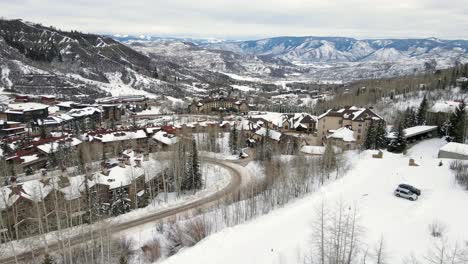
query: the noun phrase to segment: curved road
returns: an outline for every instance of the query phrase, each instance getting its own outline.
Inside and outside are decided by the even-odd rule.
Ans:
[[[205,157],[200,157],[206,162],[218,165],[225,168],[231,172],[231,180],[229,184],[222,189],[208,196],[194,200],[181,206],[160,211],[152,214],[146,215],[140,218],[125,222],[112,225],[110,233],[115,233],[119,232],[148,223],[158,221],[171,216],[174,216],[180,213],[195,209],[204,208],[208,207],[229,194],[238,190],[241,184],[244,171],[240,170],[241,166],[232,162]],[[5,264],[15,264],[15,263],[27,260],[32,260],[34,256],[38,256],[44,253],[45,247],[41,247],[34,250],[20,253],[15,256],[0,259],[0,263]],[[92,240],[92,234],[88,233],[84,233],[73,236],[69,239],[67,238],[65,242],[68,246],[75,246],[88,241]],[[48,251],[56,251],[60,249],[60,241],[48,242]]]

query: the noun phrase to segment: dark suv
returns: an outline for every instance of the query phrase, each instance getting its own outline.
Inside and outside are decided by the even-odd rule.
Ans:
[[[421,191],[415,187],[411,185],[407,184],[400,184],[398,187],[402,189],[405,189],[410,191],[418,196],[422,195],[421,194]]]

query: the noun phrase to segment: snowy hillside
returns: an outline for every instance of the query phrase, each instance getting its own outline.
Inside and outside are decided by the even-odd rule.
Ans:
[[[455,183],[453,172],[449,169],[450,160],[443,160],[443,165],[438,167],[437,150],[446,143],[441,139],[432,139],[420,143],[410,149],[407,155],[384,153],[383,159],[373,159],[369,151],[361,153],[350,153],[354,164],[352,169],[342,178],[323,187],[318,191],[283,208],[244,224],[224,230],[207,238],[195,246],[184,250],[163,262],[168,264],[189,263],[223,263],[227,264],[248,263],[294,264],[307,262],[303,260],[315,254],[312,250],[312,223],[316,220],[318,208],[323,201],[328,208],[334,208],[339,201],[344,202],[345,208],[356,209],[359,214],[359,223],[363,228],[362,240],[359,246],[364,250],[368,248],[367,263],[375,263],[375,249],[382,236],[384,243],[386,263],[400,264],[412,256],[425,264],[431,251],[444,240],[452,246],[457,242],[461,251],[468,239],[468,230],[466,226],[468,214],[460,207],[468,202],[468,193]],[[410,183],[422,189],[420,199],[414,202],[395,197],[393,191],[399,183]],[[438,223],[445,227],[441,239],[431,236],[429,226],[434,223]],[[419,167],[408,167],[408,158],[414,158]]]

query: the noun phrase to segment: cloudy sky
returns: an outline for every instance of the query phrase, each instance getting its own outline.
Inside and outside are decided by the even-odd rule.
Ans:
[[[77,29],[81,31],[94,33],[192,37],[206,37],[236,39],[258,38],[274,36],[295,35],[339,36],[362,38],[383,38],[434,37],[450,39],[468,39],[468,7],[467,0],[289,0],[116,0],[0,0],[0,16],[7,18],[19,18],[48,25],[53,25],[62,29]]]

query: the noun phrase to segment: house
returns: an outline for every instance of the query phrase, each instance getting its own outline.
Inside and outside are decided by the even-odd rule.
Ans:
[[[366,135],[371,122],[385,122],[382,117],[377,114],[370,108],[362,108],[353,106],[351,107],[346,107],[338,109],[330,109],[318,117],[317,134],[323,143],[325,143],[330,135],[334,133],[341,128],[347,128],[354,133],[352,136],[355,140],[355,145],[362,145],[365,141]],[[340,130],[341,133],[347,130]],[[351,133],[347,132],[345,133],[349,134]]]
[[[454,142],[449,142],[441,148],[440,149],[438,153],[438,158],[454,159],[463,160],[468,160],[468,145]]]
[[[285,131],[291,130],[299,132],[314,133],[316,130],[317,121],[318,121],[317,117],[309,114],[307,113],[298,113],[294,114],[287,114],[283,116],[282,129]]]
[[[8,104],[8,108],[5,112],[7,116],[7,120],[10,121],[25,123],[36,120],[41,119],[46,119],[49,114],[48,109],[48,105],[37,103],[28,102],[26,103],[22,103]]]
[[[75,122],[81,122],[81,124],[85,127],[92,127],[92,123],[101,125],[101,118],[102,110],[98,108],[94,107],[90,107],[86,106],[88,107],[73,109],[68,112],[67,111],[67,115],[73,117]]]
[[[427,117],[427,123],[430,125],[441,125],[448,120],[451,114],[454,113],[461,103],[460,101],[438,101],[434,103],[434,105],[428,110]]]

